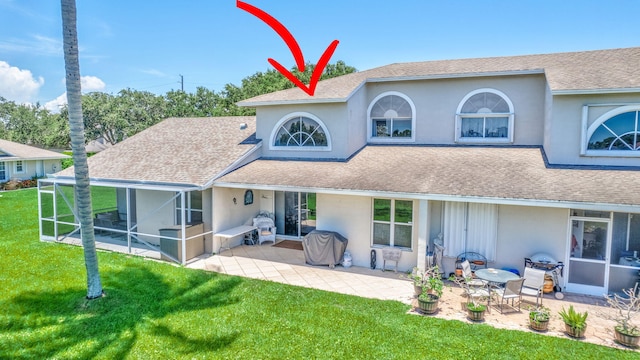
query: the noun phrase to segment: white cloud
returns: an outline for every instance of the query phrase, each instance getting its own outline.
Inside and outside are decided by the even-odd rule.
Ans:
[[[44,83],[44,78],[40,77],[36,79],[30,71],[21,69],[17,67],[11,66],[6,62],[0,60],[0,96],[8,100],[18,103],[28,103],[33,101],[39,90]]]
[[[100,91],[104,89],[106,85],[100,78],[93,76],[81,76],[81,88],[83,93],[94,91]],[[50,111],[56,113],[60,111],[60,108],[67,104],[67,93],[65,92],[59,96],[55,99],[48,102],[44,104],[44,107]]]

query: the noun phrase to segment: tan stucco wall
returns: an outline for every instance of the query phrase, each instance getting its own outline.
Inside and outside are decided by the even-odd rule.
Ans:
[[[245,224],[252,224],[252,219],[257,215],[260,210],[260,191],[253,190],[254,196],[254,202],[250,205],[244,205],[244,199],[245,189],[240,189],[216,187],[213,190],[213,219],[212,228],[214,233]],[[229,246],[235,246],[240,245],[244,239],[240,236],[229,240]],[[217,252],[220,247],[221,239],[217,238],[213,238],[212,252]],[[236,200],[235,205],[233,201],[234,197]]]
[[[640,158],[604,157],[584,156],[580,155],[582,136],[581,130],[583,109],[583,105],[602,104],[616,104],[615,106],[589,107],[589,125],[599,116],[616,107],[628,104],[640,104],[640,94],[624,94],[622,95],[586,95],[578,96],[558,95],[553,97],[553,105],[550,118],[547,120],[544,146],[546,154],[550,164],[606,165],[635,166],[640,166]]]
[[[156,210],[175,195],[173,192],[149,190],[136,190],[136,205],[137,231],[143,233],[155,235],[159,235],[159,229],[175,225],[175,210],[174,201],[170,202],[160,209]],[[142,239],[158,246],[159,242],[159,238],[145,236],[141,236]]]

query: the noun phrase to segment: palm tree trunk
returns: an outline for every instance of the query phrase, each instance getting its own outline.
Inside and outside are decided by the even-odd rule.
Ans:
[[[64,54],[66,77],[66,83],[70,129],[70,134],[74,165],[75,179],[75,197],[81,228],[81,236],[83,245],[88,287],[87,298],[94,299],[102,296],[103,292],[99,273],[93,224],[90,185],[86,151],[81,99],[81,84],[78,54],[77,27],[76,22],[76,5],[75,0],[61,0]]]

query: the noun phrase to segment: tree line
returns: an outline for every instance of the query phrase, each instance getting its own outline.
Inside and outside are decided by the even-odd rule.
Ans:
[[[128,88],[113,94],[101,92],[92,92],[82,95],[83,118],[87,142],[101,137],[110,144],[115,144],[169,117],[197,117],[255,115],[255,109],[238,107],[236,102],[263,94],[295,87],[292,83],[276,70],[270,69],[265,72],[258,72],[243,79],[240,85],[226,84],[222,90],[218,92],[199,86],[193,94],[178,90],[172,90],[163,95],[157,95],[147,91],[141,91]],[[44,148],[68,149],[70,144],[68,108],[64,106],[59,113],[53,113],[40,105],[17,104],[0,97],[0,138],[16,142]],[[354,72],[356,68],[346,65],[342,60],[326,66],[321,79],[326,79]],[[303,73],[294,68],[290,70],[305,83],[309,83],[310,78],[314,68],[313,64],[307,64]]]

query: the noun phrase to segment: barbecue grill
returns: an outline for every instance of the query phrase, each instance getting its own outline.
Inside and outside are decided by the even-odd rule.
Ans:
[[[544,253],[537,253],[527,258],[524,258],[525,267],[529,267],[546,271],[547,274],[550,275],[553,281],[553,287],[555,294],[556,299],[561,299],[565,296],[561,293],[562,289],[560,285],[559,277],[563,277],[563,272],[564,262],[555,260],[551,255]]]

